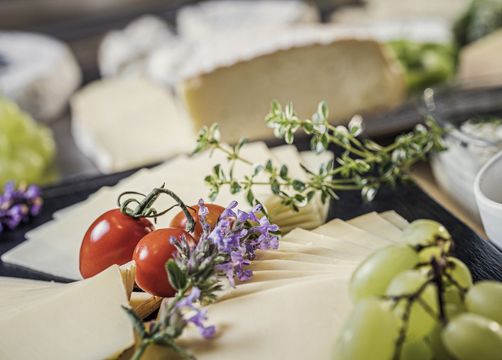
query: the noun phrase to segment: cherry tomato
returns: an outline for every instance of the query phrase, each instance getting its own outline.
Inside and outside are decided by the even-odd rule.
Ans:
[[[170,242],[171,237],[180,238],[183,234],[187,241],[194,245],[195,242],[191,235],[182,229],[178,228],[165,228],[156,230],[148,234],[140,240],[134,251],[133,258],[136,264],[136,282],[139,287],[145,291],[153,295],[163,297],[170,297],[174,295],[175,291],[170,284],[168,278],[165,266],[167,262],[177,250]]]
[[[206,217],[207,222],[213,229],[216,224],[220,215],[226,209],[220,205],[214,204],[205,204],[208,210],[208,214]],[[199,219],[199,205],[195,205],[187,209],[193,217],[196,223],[195,229],[192,233],[193,238],[197,240],[199,239],[202,233],[202,226]],[[185,229],[187,221],[185,214],[181,211],[172,219],[170,223],[170,227],[179,228]]]
[[[132,260],[134,250],[139,241],[146,235],[154,230],[153,224],[148,220],[144,218],[136,219],[124,214],[118,209],[113,209],[104,213],[94,221],[87,231],[83,239],[80,250],[80,273],[84,278],[88,278],[104,270],[114,264],[122,265]]]

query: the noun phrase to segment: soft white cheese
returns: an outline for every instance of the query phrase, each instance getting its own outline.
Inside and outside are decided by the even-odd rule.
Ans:
[[[261,0],[234,1],[223,0],[221,1],[209,1],[190,6],[183,7],[177,14],[177,23],[178,31],[183,37],[196,38],[211,36],[217,32],[223,32],[239,30],[247,28],[259,28],[265,26],[283,27],[288,25],[309,22],[314,22],[318,20],[318,16],[315,8],[302,1]]]
[[[70,50],[65,44],[51,37],[39,34],[19,32],[0,32],[0,92],[15,101],[18,105],[37,119],[44,120],[51,120],[60,114],[66,106],[70,96],[79,86],[81,79],[81,73],[77,62]]]

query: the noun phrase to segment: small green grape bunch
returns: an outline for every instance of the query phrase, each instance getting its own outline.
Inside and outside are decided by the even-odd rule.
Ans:
[[[502,358],[502,284],[494,281],[483,281],[473,285],[471,273],[465,264],[451,255],[453,241],[447,230],[440,224],[431,220],[416,220],[403,231],[402,242],[376,251],[361,263],[352,276],[349,286],[349,294],[355,306],[345,326],[340,333],[334,349],[333,360],[433,360],[493,360]]]
[[[13,102],[0,95],[0,188],[11,181],[18,184],[23,182],[40,184],[46,182],[51,176],[51,168],[55,155],[56,148],[54,139],[51,130],[43,125],[36,122],[30,115],[23,111]]]

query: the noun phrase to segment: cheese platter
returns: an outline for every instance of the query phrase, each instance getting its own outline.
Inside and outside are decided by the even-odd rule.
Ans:
[[[23,174],[19,151],[3,152],[9,171],[0,180],[0,354],[1,359],[209,359],[259,359],[405,360],[418,359],[497,360],[502,343],[502,250],[490,239],[483,239],[409,180],[415,164],[445,152],[449,129],[430,112],[423,118],[415,101],[395,108],[419,88],[449,79],[454,73],[451,30],[442,27],[443,40],[401,39],[402,27],[357,27],[321,24],[312,3],[297,1],[230,2],[223,0],[191,5],[158,16],[146,15],[104,35],[96,57],[102,79],[89,83],[84,68],[84,88],[62,94],[71,107],[71,124],[65,118],[65,135],[106,175],[77,177],[41,188]],[[46,148],[47,161],[38,165],[40,178],[51,168],[55,140],[46,126],[35,124],[36,115],[18,100],[0,99],[0,125],[6,124],[17,148],[27,147],[33,136]],[[373,123],[370,113],[392,109],[388,121]],[[404,129],[410,129],[387,141],[367,137]],[[177,18],[176,30],[164,18]],[[410,26],[411,33],[421,33],[421,26]],[[12,70],[9,42],[7,69]]]

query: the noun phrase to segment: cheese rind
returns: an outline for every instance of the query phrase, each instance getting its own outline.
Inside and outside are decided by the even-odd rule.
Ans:
[[[318,17],[316,11],[313,7],[302,1],[280,1],[276,0],[246,1],[213,1],[215,0],[181,8],[177,15],[177,27],[178,31],[182,37],[195,38],[206,38],[212,34],[220,32],[226,32],[238,30],[245,28],[257,28],[265,26],[269,26],[282,27],[295,24],[307,22],[315,22]]]
[[[81,73],[77,61],[68,46],[54,38],[45,35],[23,32],[4,31],[0,33],[0,58],[2,62],[0,66],[0,92],[12,99],[22,108],[39,120],[52,120],[61,113],[66,106],[69,98],[81,83]]]

